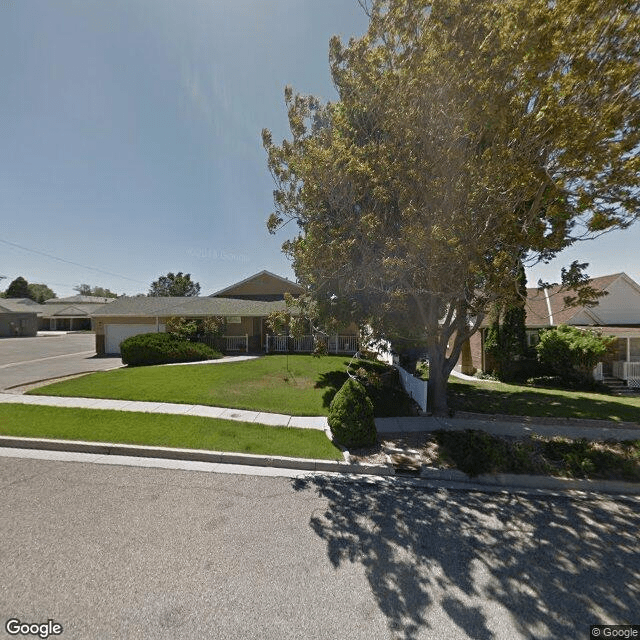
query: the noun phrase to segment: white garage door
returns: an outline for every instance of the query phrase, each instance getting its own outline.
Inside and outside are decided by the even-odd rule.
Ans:
[[[120,343],[125,339],[131,336],[147,333],[152,333],[157,331],[156,324],[107,324],[105,327],[105,353],[110,354],[120,354]],[[164,331],[165,325],[161,323],[159,331]]]

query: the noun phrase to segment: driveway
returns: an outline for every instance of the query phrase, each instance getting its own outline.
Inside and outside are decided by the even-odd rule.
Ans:
[[[91,334],[64,334],[58,335],[0,339],[0,390],[41,380],[71,375],[86,372],[111,369],[122,365],[121,357],[97,357],[95,350],[95,336]]]

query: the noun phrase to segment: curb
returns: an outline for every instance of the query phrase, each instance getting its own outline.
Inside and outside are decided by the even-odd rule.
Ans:
[[[144,457],[182,460],[224,464],[232,464],[301,470],[387,476],[394,475],[394,469],[383,465],[360,464],[351,462],[346,454],[343,462],[336,461],[276,456],[271,456],[202,450],[109,443],[97,443],[84,441],[62,440],[5,436],[0,436],[0,447],[58,451],[104,455]]]
[[[540,476],[524,474],[483,474],[472,478],[462,471],[456,470],[444,470],[423,466],[419,476],[421,479],[432,480],[442,480],[473,485],[509,488],[566,491],[578,491],[613,494],[640,495],[640,484],[621,481],[581,479]]]
[[[580,491],[584,492],[626,495],[640,495],[640,484],[620,481],[561,478],[521,474],[484,474],[473,478],[458,470],[439,469],[423,465],[419,474],[407,473],[397,473],[393,464],[379,465],[352,462],[348,451],[343,450],[344,462],[337,461],[277,456],[270,456],[203,450],[80,441],[0,436],[0,447],[56,451],[102,455],[168,459],[214,463],[290,469],[303,471],[332,472],[355,475],[409,477],[419,480],[445,481],[465,485],[471,490],[487,487],[520,490]]]

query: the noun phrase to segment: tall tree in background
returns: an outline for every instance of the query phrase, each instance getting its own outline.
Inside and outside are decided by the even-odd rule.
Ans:
[[[521,364],[527,354],[526,317],[526,301],[527,297],[526,276],[524,268],[521,264],[516,283],[516,289],[510,301],[504,301],[502,308],[497,306],[494,312],[494,317],[485,342],[485,351],[493,360],[497,374],[500,380],[511,381],[518,379],[521,373]]]
[[[362,1],[371,18],[367,35],[344,46],[336,36],[330,42],[330,64],[339,101],[329,104],[285,90],[291,137],[277,146],[266,129],[262,137],[275,183],[275,210],[267,226],[273,232],[291,219],[298,223],[299,235],[283,244],[300,282],[307,286],[327,315],[349,314],[353,319],[369,322],[380,336],[421,340],[428,346],[433,412],[447,413],[446,384],[464,343],[477,328],[489,308],[512,299],[523,254],[529,264],[549,260],[576,241],[631,224],[640,210],[640,38],[640,3],[615,0],[477,0],[375,0],[370,7]]]
[[[37,283],[29,283],[28,288],[31,295],[31,299],[39,303],[43,303],[47,300],[52,299],[57,297],[55,292],[46,285]]]
[[[165,276],[161,276],[155,281],[151,285],[148,296],[198,296],[200,291],[200,284],[191,280],[191,275],[180,272],[176,274],[170,272]]]
[[[97,297],[117,298],[119,296],[107,288],[104,288],[96,286],[93,287],[88,284],[81,284],[73,287],[73,289],[80,295],[86,296]]]
[[[19,276],[10,283],[5,293],[5,298],[23,298],[34,299],[29,287],[28,283],[23,277]]]

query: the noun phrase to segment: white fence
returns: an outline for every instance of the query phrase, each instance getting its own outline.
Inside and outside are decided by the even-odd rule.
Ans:
[[[225,344],[225,351],[241,351],[248,352],[249,342],[249,338],[247,334],[243,336],[224,336]]]
[[[291,352],[310,353],[315,349],[314,335],[305,335],[300,337],[295,338],[287,336],[267,336],[265,346],[266,352]],[[347,353],[352,354],[358,351],[358,336],[348,336],[336,335],[328,337],[319,337],[315,339],[325,342],[328,353]]]
[[[406,393],[419,405],[423,412],[427,412],[427,396],[428,382],[412,375],[397,364],[393,365],[398,369],[402,385]]]
[[[593,370],[593,374],[594,380],[599,381],[605,380],[604,379],[603,366],[603,362],[599,362]]]

